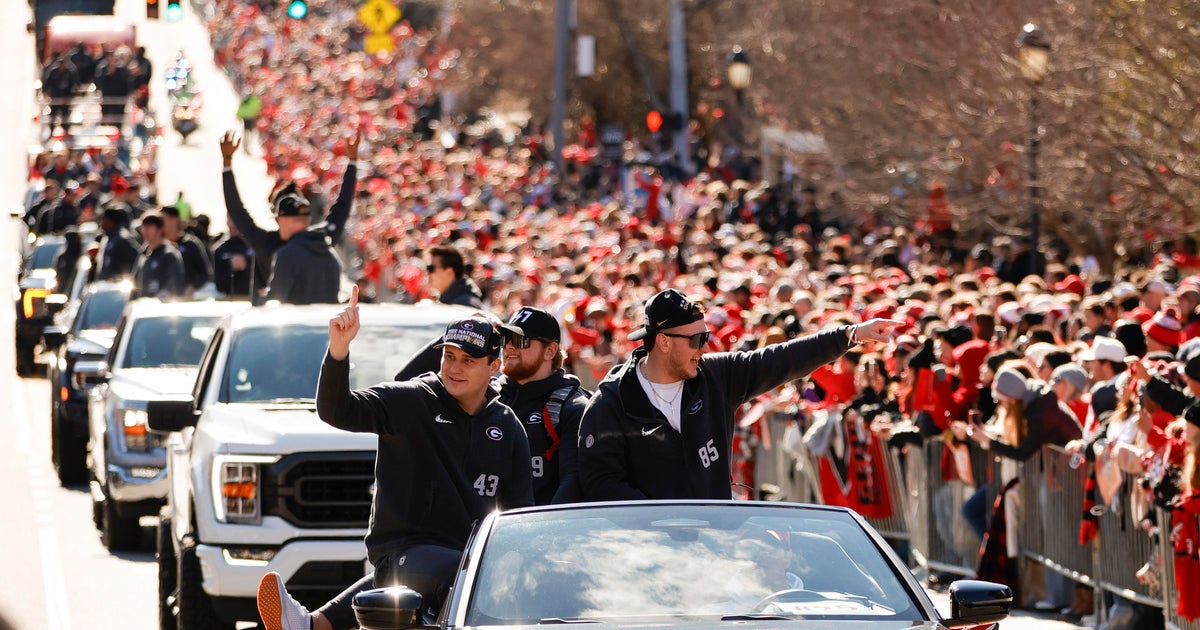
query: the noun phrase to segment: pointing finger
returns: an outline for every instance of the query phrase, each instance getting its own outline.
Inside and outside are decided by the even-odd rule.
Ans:
[[[356,283],[352,288],[352,290],[349,302],[349,309],[354,309],[358,306],[359,292],[359,287]]]

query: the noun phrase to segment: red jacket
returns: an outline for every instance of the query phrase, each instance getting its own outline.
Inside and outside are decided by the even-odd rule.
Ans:
[[[1172,511],[1172,522],[1171,539],[1174,552],[1175,581],[1178,594],[1178,614],[1190,621],[1200,617],[1200,542],[1197,519],[1200,514],[1200,494],[1194,492],[1181,498],[1179,506]]]

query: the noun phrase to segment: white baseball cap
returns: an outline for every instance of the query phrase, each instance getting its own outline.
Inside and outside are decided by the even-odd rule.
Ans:
[[[1098,336],[1093,339],[1092,345],[1081,353],[1079,357],[1080,361],[1104,360],[1123,363],[1128,354],[1124,345],[1119,341],[1110,337]]]

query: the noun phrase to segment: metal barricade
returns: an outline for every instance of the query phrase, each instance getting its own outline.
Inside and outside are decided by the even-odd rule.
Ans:
[[[891,454],[885,439],[881,439],[878,435],[872,433],[870,438],[878,447],[878,452],[882,454],[882,463],[886,469],[886,477],[888,485],[888,492],[892,510],[890,516],[879,518],[869,517],[865,519],[883,536],[890,539],[907,541],[911,540],[908,500],[909,496],[905,486],[904,474],[900,466],[899,459]]]
[[[976,574],[979,540],[969,528],[962,514],[962,502],[974,492],[973,487],[945,481],[942,474],[942,461],[945,443],[939,436],[927,440],[922,446],[907,446],[905,456],[905,482],[908,524],[915,563],[925,568],[967,576]],[[993,465],[986,452],[972,446],[970,453],[972,470],[985,471]],[[987,487],[987,509],[989,518],[996,491],[994,475],[991,480],[976,473],[976,482]],[[900,452],[892,451],[891,456],[899,471]]]
[[[1115,505],[1103,506],[1103,513],[1099,518],[1099,533],[1100,551],[1097,555],[1095,571],[1098,586],[1126,598],[1149,606],[1162,607],[1164,603],[1161,592],[1152,592],[1149,586],[1138,581],[1136,574],[1151,558],[1154,552],[1154,542],[1150,535],[1134,522],[1130,513],[1130,498],[1132,492],[1139,492],[1137,476],[1123,473],[1122,487],[1114,500]],[[1170,531],[1168,526],[1162,531]]]
[[[1049,568],[1088,585],[1094,585],[1094,566],[1092,547],[1079,544],[1079,532],[1083,517],[1084,492],[1089,470],[1086,462],[1074,469],[1070,466],[1072,456],[1058,446],[1045,446],[1040,453],[1039,474],[1026,474],[1023,478],[1022,500],[1027,522],[1038,522],[1041,527],[1040,553],[1031,545],[1021,542],[1027,552]],[[1026,471],[1030,470],[1029,464],[1036,461],[1036,457],[1026,462]]]
[[[1161,534],[1159,547],[1161,567],[1161,583],[1165,626],[1169,630],[1200,630],[1200,620],[1188,621],[1177,613],[1179,597],[1175,584],[1174,552],[1169,533],[1171,529],[1171,513],[1160,508],[1156,511]]]

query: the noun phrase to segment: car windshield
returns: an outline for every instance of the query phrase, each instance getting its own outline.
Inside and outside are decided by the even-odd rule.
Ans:
[[[920,621],[924,614],[899,576],[901,571],[852,517],[842,512],[749,502],[742,505],[659,505],[600,507],[501,515],[485,544],[467,613],[467,626],[582,621],[614,622],[689,619],[793,618]]]
[[[278,401],[311,401],[315,396],[319,372],[328,344],[328,329],[324,326],[273,326],[243,329],[237,336],[232,345],[220,394],[220,401],[230,403],[256,403]],[[351,388],[364,388],[391,380],[412,355],[444,330],[444,326],[397,326],[363,325],[351,349]]]
[[[172,366],[193,367],[198,365],[219,320],[217,316],[162,316],[158,317],[143,317],[133,322],[126,350],[120,368],[148,368]]]
[[[101,291],[88,296],[83,302],[77,317],[76,330],[114,329],[118,324],[124,308],[128,300],[128,294],[122,291]]]
[[[26,272],[36,269],[45,269],[54,267],[59,254],[65,247],[65,243],[57,240],[56,242],[44,243],[34,248],[27,263],[26,268]]]

